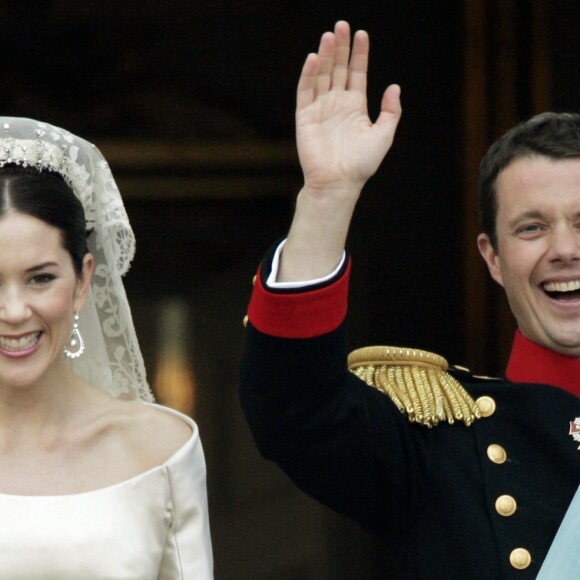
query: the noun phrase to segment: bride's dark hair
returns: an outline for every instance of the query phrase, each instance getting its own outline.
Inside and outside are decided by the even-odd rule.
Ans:
[[[85,214],[82,205],[70,187],[59,174],[44,170],[40,171],[33,167],[26,167],[14,164],[7,164],[0,168],[0,217],[12,212],[17,212],[29,215],[59,229],[62,235],[63,246],[71,256],[75,272],[80,276],[82,272],[83,259],[88,251],[86,240],[87,236]]]

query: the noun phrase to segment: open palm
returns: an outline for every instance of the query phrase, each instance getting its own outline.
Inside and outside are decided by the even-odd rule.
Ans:
[[[399,86],[395,85],[388,87],[383,96],[380,115],[374,124],[368,116],[366,92],[369,45],[368,35],[361,31],[357,32],[353,40],[352,56],[350,52],[350,28],[347,22],[337,22],[334,33],[327,32],[322,36],[318,53],[309,55],[304,65],[297,91],[296,125],[298,151],[306,185],[311,191],[324,190],[347,190],[358,189],[375,173],[391,145],[401,113]]]

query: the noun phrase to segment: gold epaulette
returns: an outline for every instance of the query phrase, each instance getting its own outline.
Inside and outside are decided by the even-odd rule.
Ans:
[[[426,351],[390,346],[371,346],[355,350],[348,357],[349,370],[369,385],[388,395],[401,412],[407,415],[410,421],[419,423],[431,428],[443,420],[452,425],[455,421],[462,421],[468,426],[481,416],[480,410],[475,402],[459,382],[447,372],[449,365],[443,357]]]

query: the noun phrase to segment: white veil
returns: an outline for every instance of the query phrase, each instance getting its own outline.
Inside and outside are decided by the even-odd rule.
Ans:
[[[91,384],[120,399],[152,401],[153,397],[146,380],[145,369],[121,276],[128,270],[135,251],[135,238],[126,213],[120,193],[105,159],[94,145],[58,127],[26,118],[0,117],[0,167],[10,163],[54,171],[60,174],[71,187],[82,203],[85,211],[87,230],[93,230],[88,239],[88,247],[95,259],[95,266],[90,294],[80,315],[79,328],[87,346],[82,356],[71,361],[74,371]]]

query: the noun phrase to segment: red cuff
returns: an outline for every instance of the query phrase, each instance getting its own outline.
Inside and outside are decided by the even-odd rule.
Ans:
[[[309,338],[322,335],[335,330],[345,319],[347,308],[349,277],[351,265],[349,260],[345,274],[329,285],[319,289],[295,293],[275,293],[268,290],[262,283],[259,270],[248,310],[248,320],[258,330],[266,334],[282,338]]]

